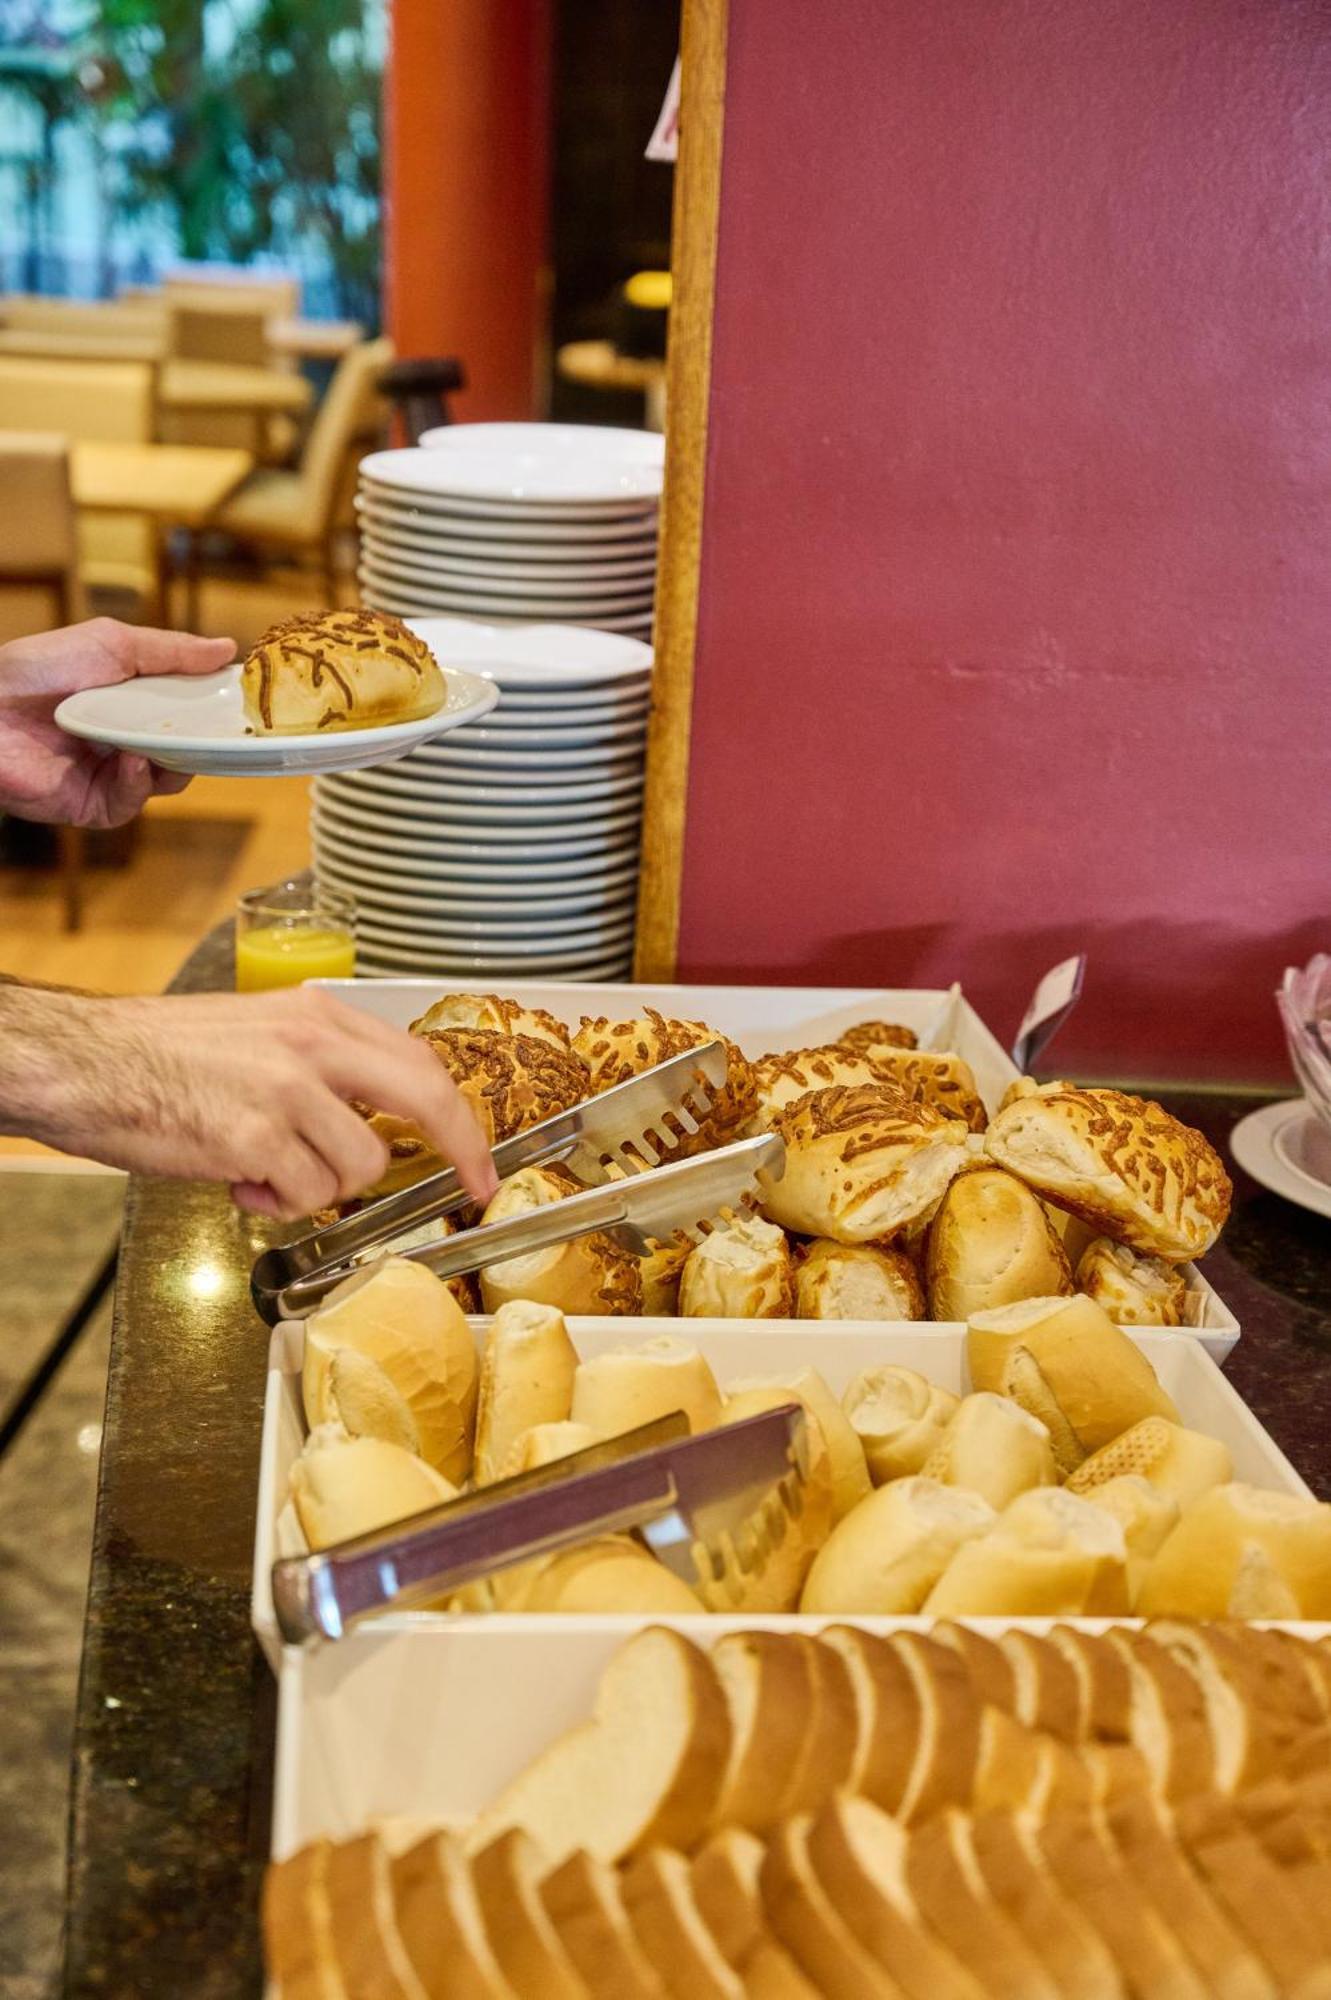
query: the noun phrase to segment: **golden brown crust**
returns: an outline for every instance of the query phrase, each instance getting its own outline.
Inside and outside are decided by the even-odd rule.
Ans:
[[[800,1235],[824,1236],[839,1242],[875,1242],[898,1234],[931,1210],[965,1157],[966,1126],[887,1083],[811,1091],[776,1114],[773,1127],[787,1142],[784,1175],[764,1188],[763,1207],[769,1218]]]
[[[528,1035],[477,1029],[450,1029],[421,1035],[475,1108],[492,1146],[584,1100],[588,1093],[586,1070],[573,1052]]]
[[[837,1045],[855,1052],[873,1053],[880,1049],[914,1050],[918,1045],[918,1039],[914,1031],[904,1025],[872,1020],[855,1024],[837,1038]]]
[[[410,1032],[416,1036],[459,1028],[511,1034],[527,1034],[562,1049],[571,1047],[570,1030],[544,1009],[527,1007],[518,1001],[494,994],[451,993],[442,996],[410,1025]]]
[[[250,729],[261,734],[315,733],[387,725],[435,713],[447,696],[446,682],[430,649],[396,617],[364,609],[343,609],[288,617],[265,632],[241,668],[241,684],[245,716]]]
[[[492,1311],[507,1298],[530,1296],[570,1312],[610,1316],[635,1316],[642,1310],[643,1260],[621,1246],[612,1233],[594,1230],[562,1245],[493,1266],[480,1275],[480,1289],[486,1308]],[[584,1186],[568,1168],[558,1162],[524,1169],[504,1182],[484,1214],[483,1221],[500,1220],[585,1191]],[[524,1266],[526,1288],[510,1289],[515,1265]],[[538,1260],[544,1260],[549,1284],[536,1283],[532,1268]],[[520,1189],[525,1198],[513,1199]],[[546,1299],[547,1290],[557,1294]]]
[[[726,1082],[713,1099],[713,1108],[698,1139],[680,1151],[696,1151],[728,1143],[748,1124],[757,1107],[757,1092],[752,1065],[733,1042],[702,1022],[673,1020],[648,1007],[640,1018],[612,1022],[608,1017],[584,1017],[570,1046],[587,1068],[592,1094],[598,1094],[706,1041],[721,1041],[726,1055]]]
[[[872,1059],[882,1078],[902,1089],[918,1101],[929,1104],[950,1116],[962,1119],[973,1132],[985,1131],[989,1115],[976,1087],[974,1076],[968,1064],[956,1054],[915,1050],[911,1052],[880,1046],[872,1052]]]
[[[853,1052],[836,1043],[797,1050],[771,1053],[757,1059],[752,1066],[758,1098],[760,1118],[769,1123],[775,1112],[811,1090],[876,1083],[882,1077],[877,1065],[867,1055]]]
[[[1180,1262],[1200,1255],[1214,1243],[1229,1213],[1233,1189],[1220,1157],[1200,1132],[1183,1124],[1157,1103],[1115,1090],[1058,1084],[1016,1100],[996,1118],[985,1139],[988,1152],[1048,1200],[1143,1254]]]

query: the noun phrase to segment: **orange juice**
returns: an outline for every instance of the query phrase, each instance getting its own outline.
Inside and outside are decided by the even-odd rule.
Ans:
[[[237,991],[245,992],[261,991],[297,985],[310,978],[351,978],[355,969],[355,939],[348,931],[310,923],[293,922],[264,925],[238,932],[235,949]]]

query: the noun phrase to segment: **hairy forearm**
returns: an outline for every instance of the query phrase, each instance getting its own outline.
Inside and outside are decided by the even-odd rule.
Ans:
[[[147,1025],[137,1021],[137,1003],[94,998],[66,990],[24,985],[6,980],[0,987],[0,1132],[31,1137],[62,1149],[84,1145],[100,1116],[113,1112],[119,1127],[150,1122],[149,1083],[152,1073],[152,1051]]]

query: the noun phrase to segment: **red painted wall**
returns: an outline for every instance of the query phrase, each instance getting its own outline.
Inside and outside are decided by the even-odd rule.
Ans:
[[[546,317],[550,102],[550,0],[392,0],[385,107],[386,323],[403,356],[457,354],[466,366],[470,386],[454,405],[460,420],[521,419],[533,416],[538,352]]]
[[[1086,998],[1056,1047],[1059,1064],[1089,1074],[1255,1077],[1285,1074],[1271,994],[1283,965],[1331,942],[1331,10],[1282,0],[830,0],[812,13],[805,0],[732,0],[699,646],[679,976],[938,983],[957,977],[1007,1036],[1036,974],[1075,945],[1091,952]]]

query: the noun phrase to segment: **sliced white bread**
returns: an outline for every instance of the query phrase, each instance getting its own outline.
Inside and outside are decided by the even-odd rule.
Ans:
[[[1014,1923],[992,1898],[965,1836],[966,1816],[954,1811],[940,1814],[912,1832],[906,1845],[905,1876],[915,1902],[935,1932],[982,1984],[993,2000],[1058,2000],[1058,1989]]]
[[[1167,1798],[1178,1799],[1211,1786],[1214,1774],[1213,1753],[1201,1695],[1193,1677],[1163,1648],[1141,1634],[1111,1627],[1103,1635],[1126,1662],[1132,1681],[1131,1739],[1145,1758],[1158,1786]]]
[[[1017,1690],[1016,1717],[1031,1728],[1045,1731],[1065,1743],[1076,1743],[1088,1734],[1082,1706],[1082,1682],[1065,1654],[1043,1637],[1021,1630],[1004,1633],[998,1641],[999,1648],[1012,1666]]]
[[[415,1972],[397,1925],[389,1856],[380,1839],[373,1833],[334,1846],[329,1853],[326,1878],[332,1945],[347,1994],[354,2000],[426,2000],[426,1991]]]
[[[896,1980],[871,1956],[829,1898],[811,1862],[808,1847],[809,1822],[805,1817],[785,1821],[769,1839],[760,1877],[764,1906],[771,1928],[817,1990],[829,2000],[902,2000],[902,1989]]]
[[[319,1839],[267,1870],[263,1886],[262,1915],[265,1963],[270,1983],[281,2000],[350,2000],[343,1983],[333,1946],[327,1880],[330,1843]]]
[[[832,1647],[822,1647],[806,1634],[787,1634],[810,1659],[813,1695],[813,1706],[806,1735],[794,1762],[786,1811],[794,1814],[815,1813],[837,1790],[849,1784],[856,1756],[859,1727],[857,1701],[849,1669],[841,1653]]]
[[[911,1779],[923,1713],[921,1682],[904,1655],[885,1639],[857,1627],[833,1625],[823,1629],[816,1643],[837,1649],[848,1668],[856,1700],[858,1732],[850,1789],[892,1813],[898,1810]]]
[[[1045,1804],[1052,1781],[1046,1756],[1050,1741],[1000,1710],[987,1706],[982,1712],[972,1785],[968,1803],[975,1812],[1003,1808],[1014,1810],[1041,1810]]]
[[[481,1913],[493,1953],[518,2000],[587,2000],[588,1991],[553,1926],[540,1893],[540,1883],[545,1872],[538,1847],[523,1831],[512,1827],[471,1858],[471,1870]]]
[[[692,1847],[710,1824],[726,1771],[731,1731],[726,1699],[709,1656],[675,1631],[650,1626],[619,1648],[602,1675],[592,1719],[560,1737],[499,1795],[470,1831],[469,1846],[476,1852],[510,1826],[520,1826],[533,1837],[551,1867],[580,1847],[608,1862],[654,1844]]]
[[[727,1633],[713,1646],[711,1659],[727,1702],[730,1722],[730,1751],[716,1812],[716,1823],[765,1832],[781,1816],[803,1745],[807,1741],[814,1704],[814,1651],[791,1643],[791,1634],[758,1631]]]
[[[433,1833],[391,1860],[390,1873],[397,1928],[415,1974],[429,2000],[515,2000],[490,1945],[477,1896],[461,1843],[447,1833]]]
[[[1131,1734],[1132,1683],[1126,1659],[1101,1635],[1091,1634],[1075,1627],[1055,1626],[1048,1635],[1049,1643],[1061,1650],[1080,1682],[1080,1707],[1085,1720],[1085,1734],[1093,1741],[1104,1744],[1129,1742]]]
[[[970,1801],[979,1742],[980,1713],[963,1660],[951,1649],[920,1633],[900,1632],[886,1636],[886,1641],[898,1654],[913,1678],[920,1710],[912,1767],[896,1812],[906,1825],[918,1823],[947,1805]]]
[[[973,1815],[968,1826],[970,1849],[990,1896],[1001,1908],[1048,1971],[1060,1993],[1077,1996],[1077,2000],[1125,2000],[1125,1988],[1103,1939],[1056,1883],[1046,1867],[1040,1866],[1017,1832],[1012,1813],[993,1812]]]
[[[959,1653],[967,1667],[977,1699],[1013,1716],[1017,1715],[1017,1682],[1015,1666],[999,1645],[970,1627],[948,1621],[938,1621],[931,1636]]]
[[[727,1961],[741,1974],[749,2000],[813,2000],[817,1992],[769,1928],[762,1901],[760,1880],[765,1851],[763,1841],[739,1828],[729,1828],[714,1834],[693,1859],[690,1872],[696,1905]]]
[[[1087,1812],[1065,1812],[1051,1815],[1023,1837],[1033,1838],[1057,1883],[1099,1933],[1133,1995],[1148,2000],[1208,2000],[1207,1989],[1170,1926],[1163,1921],[1127,1869],[1119,1853]]]
[[[541,1894],[548,1915],[561,1942],[594,2000],[662,2000],[668,1989],[643,1952],[623,1904],[619,1877],[614,1869],[581,1850],[570,1855],[542,1881]]]
[[[1277,2000],[1277,1990],[1269,1972],[1176,1843],[1159,1802],[1141,1793],[1127,1796],[1107,1808],[1106,1821],[1113,1840],[1136,1884],[1171,1927],[1215,2000]]]
[[[1271,1860],[1230,1803],[1214,1794],[1182,1802],[1174,1814],[1175,1831],[1194,1866],[1268,1968],[1281,1993],[1307,2000],[1325,2000],[1331,1993],[1331,1967],[1314,1924],[1284,1871]]]
[[[907,1883],[906,1869],[907,1835],[901,1825],[866,1799],[843,1795],[830,1802],[810,1827],[807,1845],[809,1859],[828,1900],[874,1960],[890,1974],[908,2000],[979,2000],[984,1988],[927,1924]]]
[[[1149,1637],[1164,1647],[1192,1676],[1200,1693],[1212,1748],[1213,1782],[1222,1793],[1233,1793],[1277,1774],[1281,1766],[1278,1710],[1267,1705],[1268,1688],[1260,1671],[1256,1648],[1238,1642],[1220,1627],[1157,1619],[1147,1629]],[[1278,1686],[1272,1692],[1278,1701],[1284,1690]]]
[[[693,1893],[689,1861],[675,1849],[653,1848],[635,1857],[621,1872],[621,1898],[641,1950],[674,2000],[744,2000],[744,1982],[730,1965],[700,1911]]]

